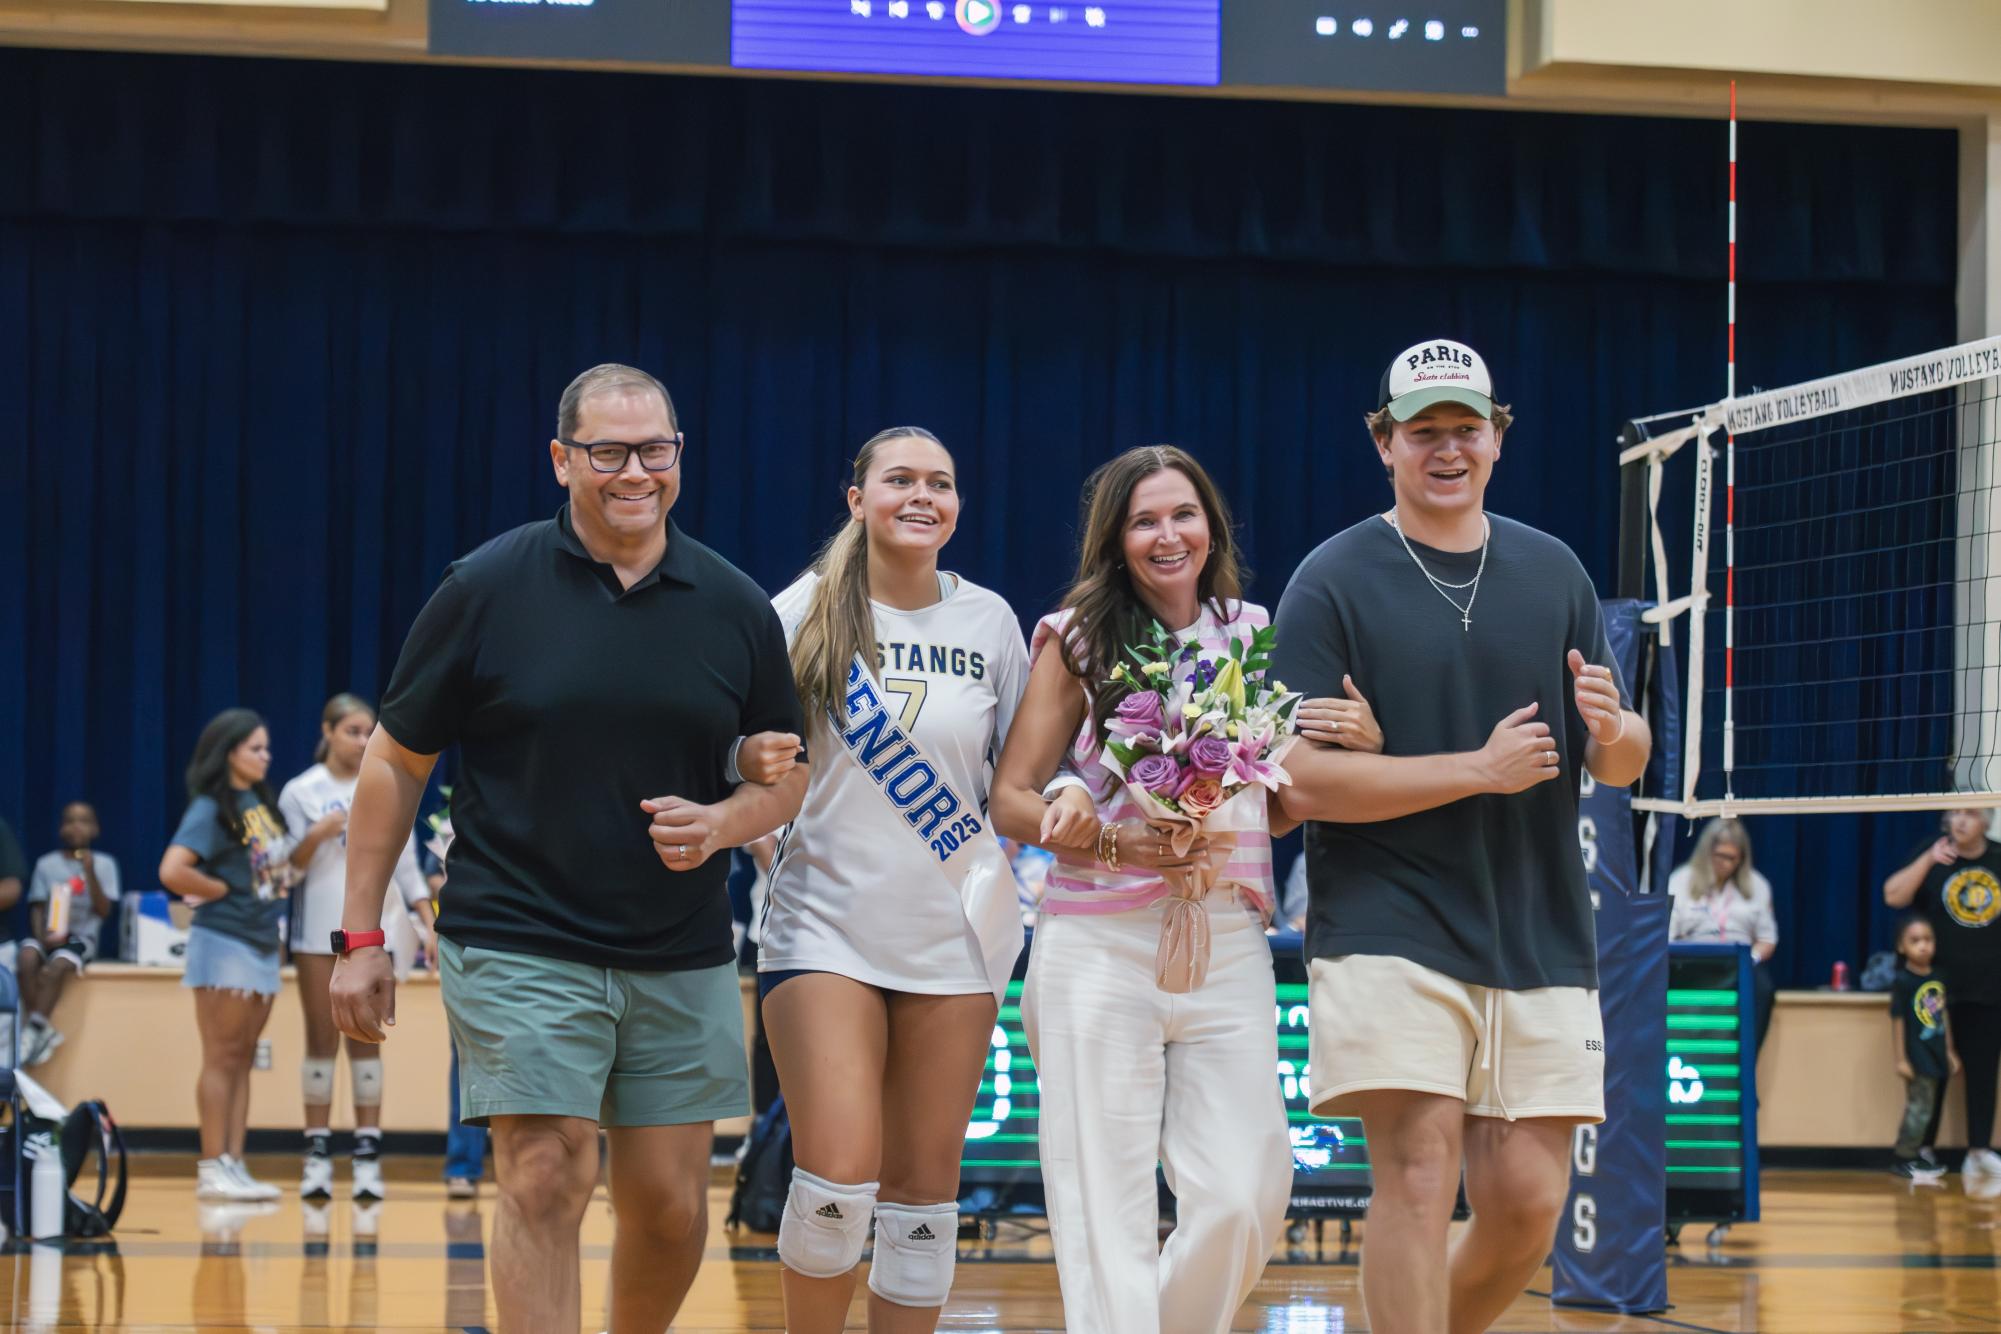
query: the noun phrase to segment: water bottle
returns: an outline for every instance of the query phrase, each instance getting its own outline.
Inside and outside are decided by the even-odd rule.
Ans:
[[[1831,981],[1831,989],[1838,992],[1844,992],[1849,990],[1849,983],[1848,966],[1845,961],[1836,961],[1833,966]]]
[[[31,1229],[34,1239],[60,1241],[65,1231],[66,1180],[58,1145],[52,1132],[40,1145],[33,1164],[30,1183],[31,1201]]]

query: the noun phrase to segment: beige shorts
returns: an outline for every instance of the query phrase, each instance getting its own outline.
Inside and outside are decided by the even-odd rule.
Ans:
[[[1374,1090],[1407,1090],[1463,1099],[1468,1114],[1505,1119],[1556,1118],[1603,1121],[1603,1031],[1597,991],[1575,986],[1512,991],[1465,983],[1397,956],[1350,955],[1310,961],[1310,1108],[1316,1116],[1351,1114],[1344,1103],[1352,1094]]]

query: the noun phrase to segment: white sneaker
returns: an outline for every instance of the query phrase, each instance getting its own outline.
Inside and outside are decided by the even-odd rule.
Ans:
[[[199,1200],[232,1203],[250,1203],[267,1202],[276,1196],[264,1193],[266,1189],[238,1177],[232,1170],[232,1160],[225,1156],[214,1160],[204,1160],[199,1163],[196,1194]]]
[[[276,1186],[261,1182],[252,1176],[245,1164],[229,1155],[224,1155],[219,1161],[238,1184],[248,1193],[240,1198],[257,1201],[275,1201],[282,1198],[282,1191]]]
[[[380,1201],[386,1197],[381,1165],[378,1159],[358,1157],[352,1160],[352,1196],[357,1201]]]
[[[331,1197],[334,1179],[334,1167],[331,1158],[315,1154],[309,1154],[304,1158],[300,1186],[301,1197],[308,1199],[327,1199]]]
[[[65,1039],[62,1033],[47,1023],[35,1024],[31,1022],[28,1027],[28,1043],[20,1061],[24,1067],[35,1067],[46,1063]]]
[[[1969,1150],[1962,1168],[1964,1175],[1975,1177],[2001,1177],[2001,1156],[1990,1148]]]

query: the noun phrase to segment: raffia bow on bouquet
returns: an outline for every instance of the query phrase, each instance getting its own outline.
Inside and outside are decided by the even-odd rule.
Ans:
[[[1302,695],[1268,679],[1275,634],[1269,627],[1255,631],[1247,640],[1232,638],[1224,655],[1206,656],[1198,644],[1180,645],[1156,622],[1148,645],[1127,647],[1134,665],[1118,664],[1111,681],[1127,689],[1105,726],[1107,737],[1100,759],[1105,768],[1118,776],[1148,822],[1160,829],[1177,857],[1185,856],[1201,837],[1207,849],[1188,870],[1169,873],[1160,945],[1156,957],[1156,984],[1164,991],[1183,994],[1204,984],[1210,953],[1208,917],[1201,901],[1216,887],[1228,883],[1225,872],[1241,833],[1268,830],[1267,796],[1292,780],[1280,763],[1294,741],[1294,713]]]

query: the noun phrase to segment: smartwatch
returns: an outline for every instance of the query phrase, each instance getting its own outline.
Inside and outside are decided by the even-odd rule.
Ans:
[[[373,946],[383,946],[386,940],[386,932],[380,929],[369,931],[350,932],[337,929],[331,933],[331,946],[334,954],[343,957],[357,949]]]

